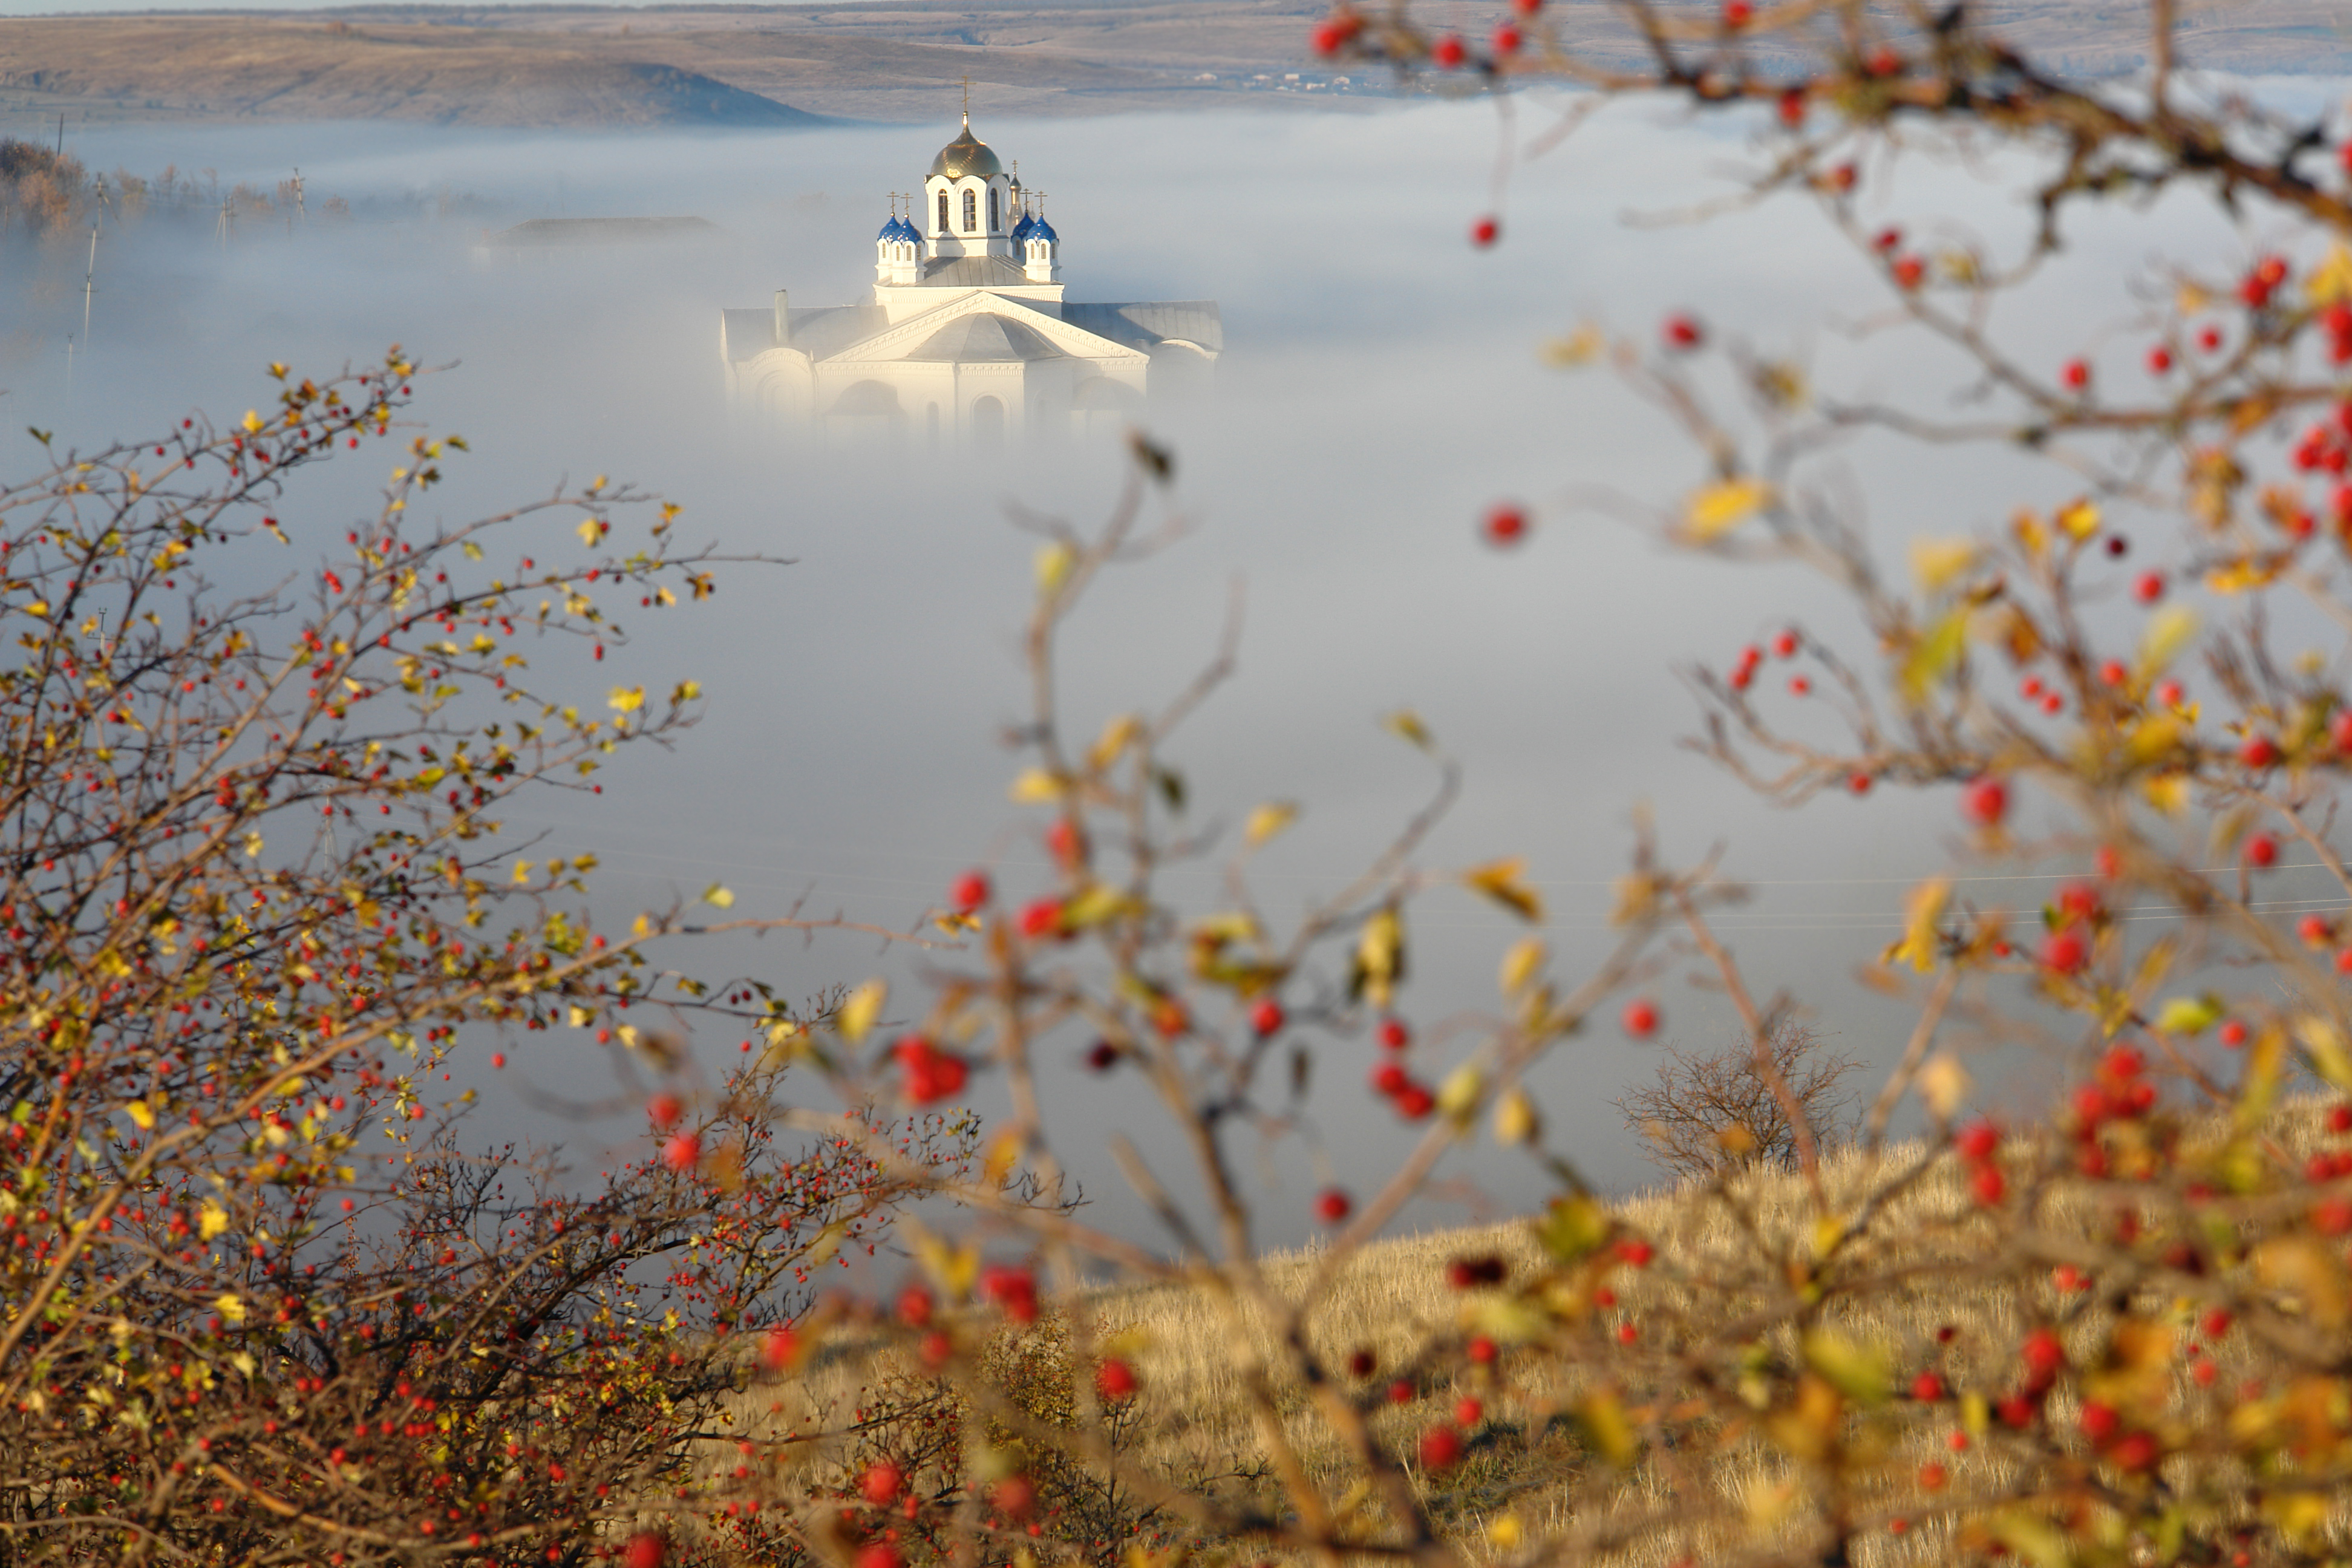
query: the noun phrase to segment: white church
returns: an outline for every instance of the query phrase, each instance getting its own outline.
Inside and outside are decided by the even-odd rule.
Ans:
[[[895,210],[877,236],[875,283],[869,303],[793,309],[780,289],[770,310],[723,310],[721,348],[732,399],[784,425],[819,429],[829,445],[925,450],[997,447],[1013,440],[1128,427],[1146,403],[1203,386],[1223,347],[1222,321],[1215,302],[1080,303],[1065,301],[1058,237],[1041,204],[971,132],[967,111],[961,132],[934,158],[919,198],[920,229]]]

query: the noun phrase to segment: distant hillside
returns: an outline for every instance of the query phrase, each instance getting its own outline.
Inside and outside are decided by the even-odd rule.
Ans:
[[[972,109],[982,114],[1078,114],[1245,102],[1302,104],[1392,95],[1396,79],[1376,67],[1331,68],[1308,57],[1306,37],[1328,0],[828,0],[810,5],[673,5],[635,8],[580,5],[358,5],[332,12],[231,11],[0,19],[0,130],[46,119],[383,119],[479,126],[796,125],[825,117],[934,123],[954,113],[969,79]],[[2179,0],[2178,56],[2188,66],[2247,74],[2352,75],[2352,16],[2339,0]],[[1979,0],[1994,23],[2052,66],[2086,77],[2129,75],[2146,60],[2141,8],[2120,0]],[[1551,0],[1545,12],[1570,43],[1602,60],[1638,65],[1643,48],[1610,0]]]
[[[189,19],[153,16],[140,17],[21,19],[0,23],[0,106],[106,118],[385,120],[500,127],[814,126],[828,119],[665,60],[636,58],[567,38],[490,34],[432,25],[373,26],[248,16]]]

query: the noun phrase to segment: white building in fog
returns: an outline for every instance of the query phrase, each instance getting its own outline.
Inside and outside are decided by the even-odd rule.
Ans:
[[[793,309],[780,289],[771,309],[723,310],[721,350],[733,400],[784,422],[820,428],[830,442],[935,449],[1128,426],[1150,398],[1204,384],[1223,347],[1221,318],[1214,301],[1081,304],[1065,300],[1058,237],[1034,197],[971,132],[967,113],[961,132],[935,157],[915,205],[926,220],[920,229],[895,210],[877,237],[876,279],[868,303]]]

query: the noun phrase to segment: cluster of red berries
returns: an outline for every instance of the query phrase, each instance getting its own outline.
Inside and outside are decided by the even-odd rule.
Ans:
[[[1925,280],[1926,264],[1918,255],[1903,251],[1904,235],[1899,227],[1888,226],[1873,237],[1873,249],[1885,258],[1893,279],[1898,288],[1907,292],[1917,289]]]
[[[2000,1204],[2006,1193],[2006,1178],[1997,1161],[2000,1140],[1998,1129],[1989,1121],[1978,1121],[1958,1131],[1953,1143],[1968,1171],[1971,1195],[1979,1205],[1989,1207]]]
[[[1037,1317],[1038,1304],[1034,1277],[1028,1268],[1013,1266],[992,1266],[982,1272],[980,1288],[982,1298],[995,1304],[1009,1320],[1024,1324],[1034,1322]]]
[[[1751,643],[1746,646],[1726,677],[1727,684],[1734,690],[1746,690],[1752,685],[1766,656],[1762,646]],[[1794,658],[1802,647],[1801,638],[1794,629],[1785,629],[1773,638],[1771,647],[1773,655],[1784,660]],[[1811,681],[1801,674],[1791,678],[1790,687],[1792,693],[1801,697],[1811,691]]]
[[[1400,1117],[1408,1121],[1423,1121],[1432,1113],[1436,1103],[1433,1090],[1412,1076],[1401,1057],[1411,1046],[1411,1034],[1401,1020],[1391,1017],[1382,1019],[1375,1032],[1380,1045],[1392,1055],[1379,1062],[1370,1076],[1370,1086],[1375,1092],[1388,1100]]]
[[[2071,975],[2080,971],[2089,961],[2098,931],[2106,921],[2108,914],[2098,889],[2086,883],[2074,883],[2061,889],[2057,900],[2043,910],[2047,931],[2041,952],[2041,963],[2053,973]]]
[[[2146,1077],[2147,1060],[2143,1053],[2132,1046],[2118,1044],[2105,1052],[2092,1079],[2076,1087],[2071,1098],[2071,1130],[2077,1144],[2076,1166],[2084,1174],[2095,1178],[2105,1177],[2110,1168],[2106,1151],[2100,1138],[2103,1129],[2112,1124],[2129,1123],[2146,1117],[2156,1106],[2158,1097],[2157,1086]]]
[[[911,1035],[901,1037],[892,1047],[892,1055],[900,1066],[904,1098],[918,1107],[929,1106],[962,1091],[969,1079],[969,1062],[960,1054],[943,1050],[926,1037]]]

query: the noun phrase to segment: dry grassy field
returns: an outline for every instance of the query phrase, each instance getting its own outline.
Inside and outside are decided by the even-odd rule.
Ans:
[[[1759,1431],[1697,1459],[1652,1449],[1627,1468],[1601,1462],[1573,1416],[1586,1390],[1577,1369],[1506,1347],[1493,1366],[1425,1376],[1414,1358],[1495,1323],[1495,1301],[1547,1264],[1534,1225],[1524,1220],[1378,1241],[1345,1261],[1308,1317],[1310,1343],[1332,1365],[1372,1359],[1350,1392],[1371,1394],[1377,1437],[1403,1459],[1451,1539],[1474,1563],[1498,1562],[1521,1542],[1571,1527],[1598,1547],[1591,1560],[1655,1568],[1688,1558],[1730,1561],[1770,1544],[1805,1482],[1800,1468]],[[1147,1506],[1153,1477],[1183,1490],[1277,1509],[1275,1436],[1252,1419],[1249,1380],[1271,1377],[1286,1445],[1332,1496],[1352,1500],[1368,1531],[1382,1521],[1355,1465],[1306,1390],[1276,1371],[1286,1363],[1256,1316],[1206,1269],[1192,1284],[1098,1289],[1053,1303],[1030,1329],[995,1328],[985,1359],[995,1394],[1050,1426],[1071,1424],[1081,1400],[1079,1369],[1109,1353],[1131,1363],[1140,1381],[1119,1462],[1132,1468],[1129,1510],[1089,1528],[1129,1528],[1144,1546],[1186,1542],[1185,1531]],[[1942,1160],[1878,1217],[1880,1264],[1912,1281],[1836,1318],[1853,1341],[1891,1349],[1901,1384],[1930,1364],[1956,1389],[1999,1385],[2026,1329],[2016,1300],[1972,1277],[1968,1239],[1978,1219],[1954,1162]],[[762,1448],[782,1439],[793,1458],[777,1479],[795,1500],[853,1492],[861,1467],[880,1456],[919,1466],[922,1422],[980,1421],[930,1382],[916,1358],[868,1333],[837,1331],[792,1380],[757,1383],[736,1405],[737,1430]],[[1802,1255],[1818,1214],[1795,1172],[1757,1169],[1717,1192],[1702,1184],[1661,1189],[1619,1203],[1617,1215],[1659,1243],[1659,1266],[1624,1276],[1617,1309],[1629,1325],[1669,1317],[1714,1286],[1711,1266],[1764,1251]],[[1874,1437],[1885,1529],[1864,1540],[1860,1562],[1888,1565],[1939,1562],[1949,1541],[1937,1508],[2006,1479],[1998,1441],[1953,1449],[1954,1408],[1897,1401],[1894,1435]],[[1841,1211],[1921,1158],[1918,1146],[1893,1146],[1874,1161],[1849,1150],[1823,1163],[1831,1206]],[[1468,1395],[1482,1406],[1464,1462],[1437,1478],[1417,1468],[1415,1437]],[[1260,1265],[1277,1296],[1295,1301],[1327,1259],[1313,1249],[1265,1257]],[[2280,1111],[2271,1134],[2275,1150],[2299,1159],[2323,1141],[2313,1102]],[[2245,1361],[2242,1335],[2196,1344],[2194,1329],[2178,1378],[2205,1358],[2226,1390]],[[2058,1282],[2045,1305],[2086,1342],[2103,1332],[2101,1313]],[[1449,1266],[1465,1258],[1501,1261],[1503,1289],[1464,1289],[1449,1279]],[[972,1460],[969,1428],[930,1450],[942,1463]],[[2327,1527],[2338,1542],[2352,1539],[2352,1499],[2341,1500]],[[2093,1232],[2096,1215],[2062,1208],[2044,1221]],[[1932,1497],[1917,1481],[1930,1461],[1947,1473]],[[2073,1423],[2077,1405],[2053,1405],[2053,1426]],[[714,1468],[736,1463],[733,1447],[713,1451]],[[1080,1547],[1118,1549],[1098,1535]]]

